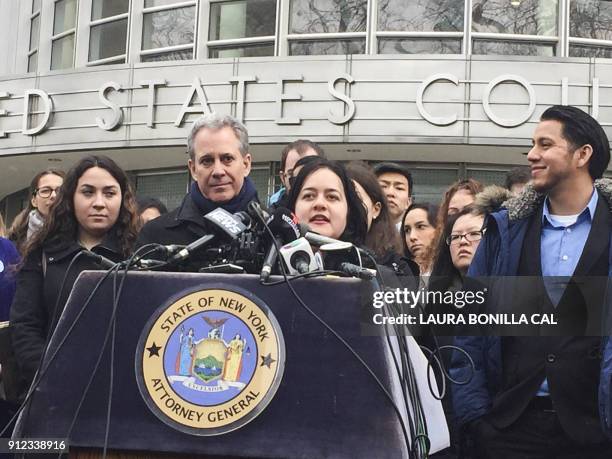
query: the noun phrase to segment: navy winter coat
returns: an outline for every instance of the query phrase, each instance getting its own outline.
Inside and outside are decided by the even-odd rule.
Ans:
[[[453,356],[451,375],[455,380],[466,381],[472,377],[468,385],[453,385],[452,390],[454,411],[460,424],[465,424],[484,415],[490,410],[493,396],[499,391],[502,373],[501,338],[497,336],[479,336],[475,337],[456,337],[455,344],[468,352],[474,362],[475,368],[473,373],[465,358],[458,353]],[[505,203],[507,207],[491,214],[487,220],[487,232],[480,244],[469,269],[468,276],[514,276],[518,273],[519,260],[530,217],[545,197],[530,189],[517,198]],[[604,432],[612,439],[612,341],[608,337],[604,337],[600,376],[599,395],[600,415]],[[595,186],[612,210],[612,180],[603,179],[596,181]],[[612,231],[610,231],[609,269],[608,277],[612,277]],[[609,304],[612,297],[612,291],[607,291],[606,300]]]

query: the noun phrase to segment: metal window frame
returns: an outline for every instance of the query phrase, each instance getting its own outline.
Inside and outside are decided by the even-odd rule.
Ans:
[[[139,39],[133,40],[138,42],[138,62],[142,62],[141,57],[156,54],[162,54],[166,52],[179,51],[192,48],[192,60],[198,59],[198,38],[200,1],[194,0],[176,2],[172,4],[146,8],[144,6],[144,0],[138,0],[140,4],[139,13],[140,18],[138,26],[140,34]],[[145,14],[156,13],[162,11],[166,11],[195,6],[194,17],[194,40],[192,43],[142,50],[143,42],[144,18]]]
[[[207,9],[205,17],[202,18],[202,28],[200,26],[202,41],[205,42],[203,46],[199,45],[199,56],[206,59],[217,59],[210,56],[213,50],[217,50],[223,47],[231,47],[245,45],[253,45],[260,44],[264,45],[272,43],[274,50],[273,56],[280,56],[279,44],[281,40],[279,34],[281,19],[281,5],[288,2],[281,0],[276,0],[275,29],[275,33],[271,35],[252,37],[246,37],[231,39],[212,40],[209,38],[210,30],[210,12],[212,4],[227,3],[233,3],[239,1],[244,1],[248,2],[248,0],[210,0],[204,3],[209,7],[201,9]]]
[[[76,68],[77,46],[78,41],[77,38],[77,31],[79,28],[79,16],[82,9],[79,0],[76,1],[75,22],[75,26],[71,28],[54,35],[53,33],[55,22],[55,12],[57,3],[68,0],[53,0],[53,14],[51,24],[51,30],[52,32],[50,48],[49,70],[65,70],[68,68]],[[59,69],[51,69],[52,59],[52,49],[53,43],[74,33],[74,40],[72,60],[72,64],[70,67]]]
[[[87,28],[86,36],[83,37],[83,41],[87,44],[86,48],[86,55],[84,50],[81,51],[81,54],[85,54],[80,56],[84,61],[84,66],[86,67],[112,63],[124,63],[128,62],[130,47],[130,37],[132,10],[132,0],[128,0],[128,12],[95,20],[91,20],[91,16],[93,5],[93,0],[81,0],[89,4],[88,13]],[[89,60],[89,51],[91,36],[91,31],[93,27],[126,19],[127,17],[126,32],[126,40],[124,53],[106,58],[94,60]]]

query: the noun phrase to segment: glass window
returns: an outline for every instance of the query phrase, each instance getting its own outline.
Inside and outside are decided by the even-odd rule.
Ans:
[[[29,56],[28,61],[28,72],[33,72],[37,70],[37,52],[34,52],[33,54]]]
[[[38,15],[32,19],[31,22],[29,49],[30,50],[38,48],[39,36],[40,15]]]
[[[259,197],[265,197],[268,195],[269,191],[270,171],[269,167],[254,166],[251,170],[249,176],[254,183],[257,192]]]
[[[276,11],[276,0],[250,0],[248,1],[241,1],[217,3],[211,4],[209,39],[213,40],[242,38],[275,35]]]
[[[479,170],[473,169],[468,169],[466,172],[467,177],[474,179],[480,182],[485,186],[490,185],[496,185],[504,187],[505,183],[506,172],[502,171]]]
[[[126,13],[128,13],[129,4],[129,0],[92,0],[92,10],[91,21],[114,16]]]
[[[378,54],[461,54],[461,39],[422,39],[378,38]]]
[[[313,33],[363,32],[366,32],[367,12],[367,0],[353,0],[349,1],[327,0],[291,0],[290,7],[290,33],[296,34]]]
[[[352,39],[350,40],[311,40],[291,41],[289,49],[291,55],[333,55],[356,54],[365,54],[365,40],[359,39]]]
[[[40,10],[41,8],[41,0],[33,0],[32,5],[32,13],[34,13]]]
[[[180,8],[144,14],[143,35],[143,40],[142,49],[154,49],[177,45],[193,43],[194,39],[195,15],[195,7]]]
[[[511,55],[534,56],[555,56],[556,49],[554,44],[548,44],[528,42],[481,40],[474,40],[472,54],[499,55]]]
[[[458,179],[458,171],[449,169],[440,169],[432,168],[428,169],[410,168],[415,184],[413,193],[414,201],[420,203],[427,202],[436,204],[440,203],[447,188]]]
[[[612,1],[602,0],[572,0],[570,3],[570,36],[575,37],[599,39],[612,40]]]
[[[127,34],[127,18],[121,20],[110,22],[91,27],[89,49],[89,61],[93,61],[107,58],[119,55],[125,54]]]
[[[179,3],[182,1],[180,0],[145,0],[144,7],[147,8],[169,5]]]
[[[494,33],[519,34],[549,36],[557,36],[557,22],[558,0],[474,0],[472,15],[472,28],[473,32]]]
[[[243,46],[238,46],[226,47],[212,48],[209,53],[211,58],[220,58],[243,57],[253,57],[274,56],[274,44],[270,43],[266,43],[262,44]]]
[[[73,66],[74,50],[74,34],[72,34],[53,41],[52,46],[51,69],[52,70],[71,68]]]
[[[189,60],[193,59],[193,51],[190,49],[186,50],[174,51],[169,52],[156,54],[146,55],[141,55],[141,61],[144,62],[167,61],[180,60]]]
[[[612,47],[581,46],[577,45],[571,45],[569,51],[569,55],[572,57],[585,57],[608,58],[612,58]]]
[[[167,206],[168,210],[172,210],[180,205],[184,197],[187,190],[189,178],[188,174],[184,170],[177,173],[149,175],[138,175],[136,181],[136,186],[138,197],[154,197],[160,200]]]
[[[465,2],[461,0],[418,0],[414,1],[404,0],[378,0],[378,31],[416,31],[441,32],[464,31],[464,14]]]
[[[76,23],[77,4],[77,0],[60,0],[55,3],[55,10],[53,36],[75,27]]]

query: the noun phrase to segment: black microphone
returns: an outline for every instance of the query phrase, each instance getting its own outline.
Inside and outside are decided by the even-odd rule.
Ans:
[[[361,267],[349,262],[342,262],[339,266],[340,271],[349,275],[355,277],[368,280],[373,279],[376,275],[376,271],[371,269]]]
[[[297,217],[286,208],[280,207],[275,209],[268,219],[266,223],[272,233],[277,244],[281,246],[300,238],[300,229],[297,221]],[[275,242],[271,240],[271,244],[265,258],[260,274],[260,279],[263,283],[267,281],[278,256]]]
[[[90,250],[84,249],[83,252],[85,255],[106,269],[109,269],[117,265],[117,263],[103,256],[93,252]]]
[[[214,236],[216,235],[208,234],[197,239],[193,242],[189,244],[181,249],[171,257],[169,258],[168,263],[171,264],[184,261],[191,256],[191,254],[207,244],[216,237]]]

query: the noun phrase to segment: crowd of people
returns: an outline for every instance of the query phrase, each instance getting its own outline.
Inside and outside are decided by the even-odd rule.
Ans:
[[[452,184],[438,202],[420,202],[411,173],[403,164],[385,162],[372,165],[358,160],[346,164],[327,159],[321,146],[308,140],[297,140],[284,147],[280,159],[282,188],[265,202],[269,208],[286,208],[316,233],[368,249],[377,264],[425,289],[444,292],[462,290],[467,275],[543,276],[610,275],[612,268],[611,228],[612,182],[602,178],[610,159],[610,144],[601,126],[591,116],[572,106],[552,106],[543,113],[527,158],[529,165],[509,171],[505,187],[485,186],[472,178]],[[80,271],[100,268],[92,257],[77,256],[83,248],[114,261],[125,260],[137,247],[150,243],[185,245],[213,231],[203,215],[218,207],[232,213],[245,210],[251,201],[261,199],[249,175],[252,161],[246,127],[231,116],[209,114],[195,121],[188,138],[188,167],[193,181],[180,206],[169,212],[158,199],[137,199],[126,173],[110,158],[92,155],[78,161],[68,172],[44,170],[33,178],[27,207],[17,216],[7,233],[0,219],[0,321],[10,319],[12,345],[22,381],[21,398],[33,380],[44,349]],[[434,328],[418,340],[433,351],[439,344],[453,344],[464,349],[473,365],[467,365],[464,354],[443,353],[441,360],[453,376],[452,392],[445,395],[444,407],[451,432],[451,447],[435,457],[547,457],[609,457],[612,447],[605,435],[612,433],[612,346],[605,337],[463,337],[452,327],[436,339]],[[431,304],[429,312],[457,314],[459,309],[447,304]],[[571,301],[561,295],[548,294],[553,307]]]

